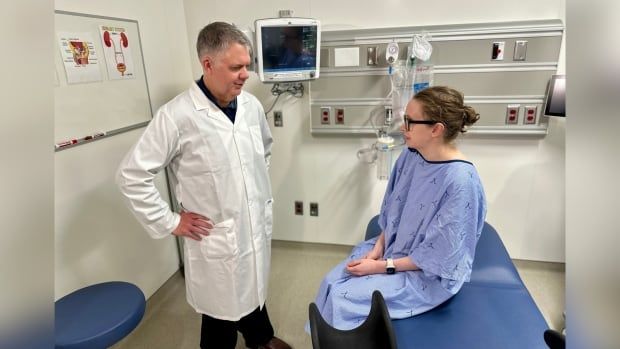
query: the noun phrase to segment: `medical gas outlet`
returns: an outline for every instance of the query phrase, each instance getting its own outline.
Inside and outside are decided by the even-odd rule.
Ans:
[[[505,43],[506,42],[503,41],[499,42],[493,42],[492,47],[492,52],[491,59],[495,61],[503,60],[504,58],[504,51]]]
[[[370,46],[372,47],[367,47],[367,65],[370,66],[376,66],[378,63],[377,47],[375,46]]]
[[[391,126],[393,122],[393,111],[391,106],[386,106],[385,109],[384,125],[387,126]]]

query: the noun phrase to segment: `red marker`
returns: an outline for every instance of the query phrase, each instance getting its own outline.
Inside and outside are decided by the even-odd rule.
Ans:
[[[74,139],[72,140],[70,140],[58,143],[55,146],[56,149],[72,145],[78,143],[78,140]]]

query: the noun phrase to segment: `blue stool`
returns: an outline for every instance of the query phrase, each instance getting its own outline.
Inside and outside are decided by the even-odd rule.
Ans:
[[[144,294],[138,287],[130,283],[117,281],[97,284],[80,289],[63,297],[55,302],[55,348],[76,349],[86,348],[90,349],[107,348],[120,340],[130,333],[139,323],[144,315],[146,303]]]

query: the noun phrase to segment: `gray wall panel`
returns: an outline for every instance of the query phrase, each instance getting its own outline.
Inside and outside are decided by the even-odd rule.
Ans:
[[[462,91],[469,103],[479,111],[481,119],[472,130],[476,129],[504,134],[509,130],[524,134],[536,129],[537,134],[545,134],[547,125],[546,119],[541,120],[540,112],[548,81],[556,71],[563,32],[563,25],[559,20],[500,23],[434,26],[429,28],[386,28],[334,31],[325,32],[322,36],[322,57],[327,58],[322,62],[321,77],[310,84],[311,96],[311,132],[316,133],[361,133],[371,127],[367,121],[370,115],[377,115],[378,122],[382,122],[385,111],[383,104],[391,105],[391,100],[385,100],[391,88],[385,56],[386,45],[394,39],[399,43],[401,61],[406,58],[407,47],[413,34],[428,30],[432,37],[433,53],[430,62],[435,66],[433,85],[447,85]],[[538,115],[536,125],[523,125],[523,107],[519,111],[519,123],[506,125],[506,109],[508,105],[538,105]],[[334,48],[359,47],[359,67],[334,67]],[[333,124],[334,114],[330,125],[321,124],[321,106],[346,109],[345,125]],[[513,61],[514,45],[517,40],[527,40],[527,52],[525,61]],[[498,41],[504,41],[504,60],[491,60],[492,44]],[[376,47],[378,62],[373,66],[367,64],[367,47]]]
[[[390,90],[390,83],[387,76],[375,75],[363,75],[359,76],[328,76],[322,77],[315,81],[311,82],[311,95],[312,99],[336,99],[359,98],[385,98]]]
[[[505,71],[501,72],[482,72],[460,73],[434,74],[434,85],[445,85],[450,86],[459,90],[467,96],[516,96],[523,95],[527,96],[536,95],[541,96],[545,94],[547,83],[549,79],[554,72],[550,71]]]

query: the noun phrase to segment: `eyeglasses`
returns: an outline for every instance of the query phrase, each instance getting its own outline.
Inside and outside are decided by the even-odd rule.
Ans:
[[[433,125],[439,122],[435,121],[427,120],[414,120],[410,119],[408,115],[404,115],[404,122],[406,130],[409,131],[410,129],[410,125],[413,124],[420,124]]]

